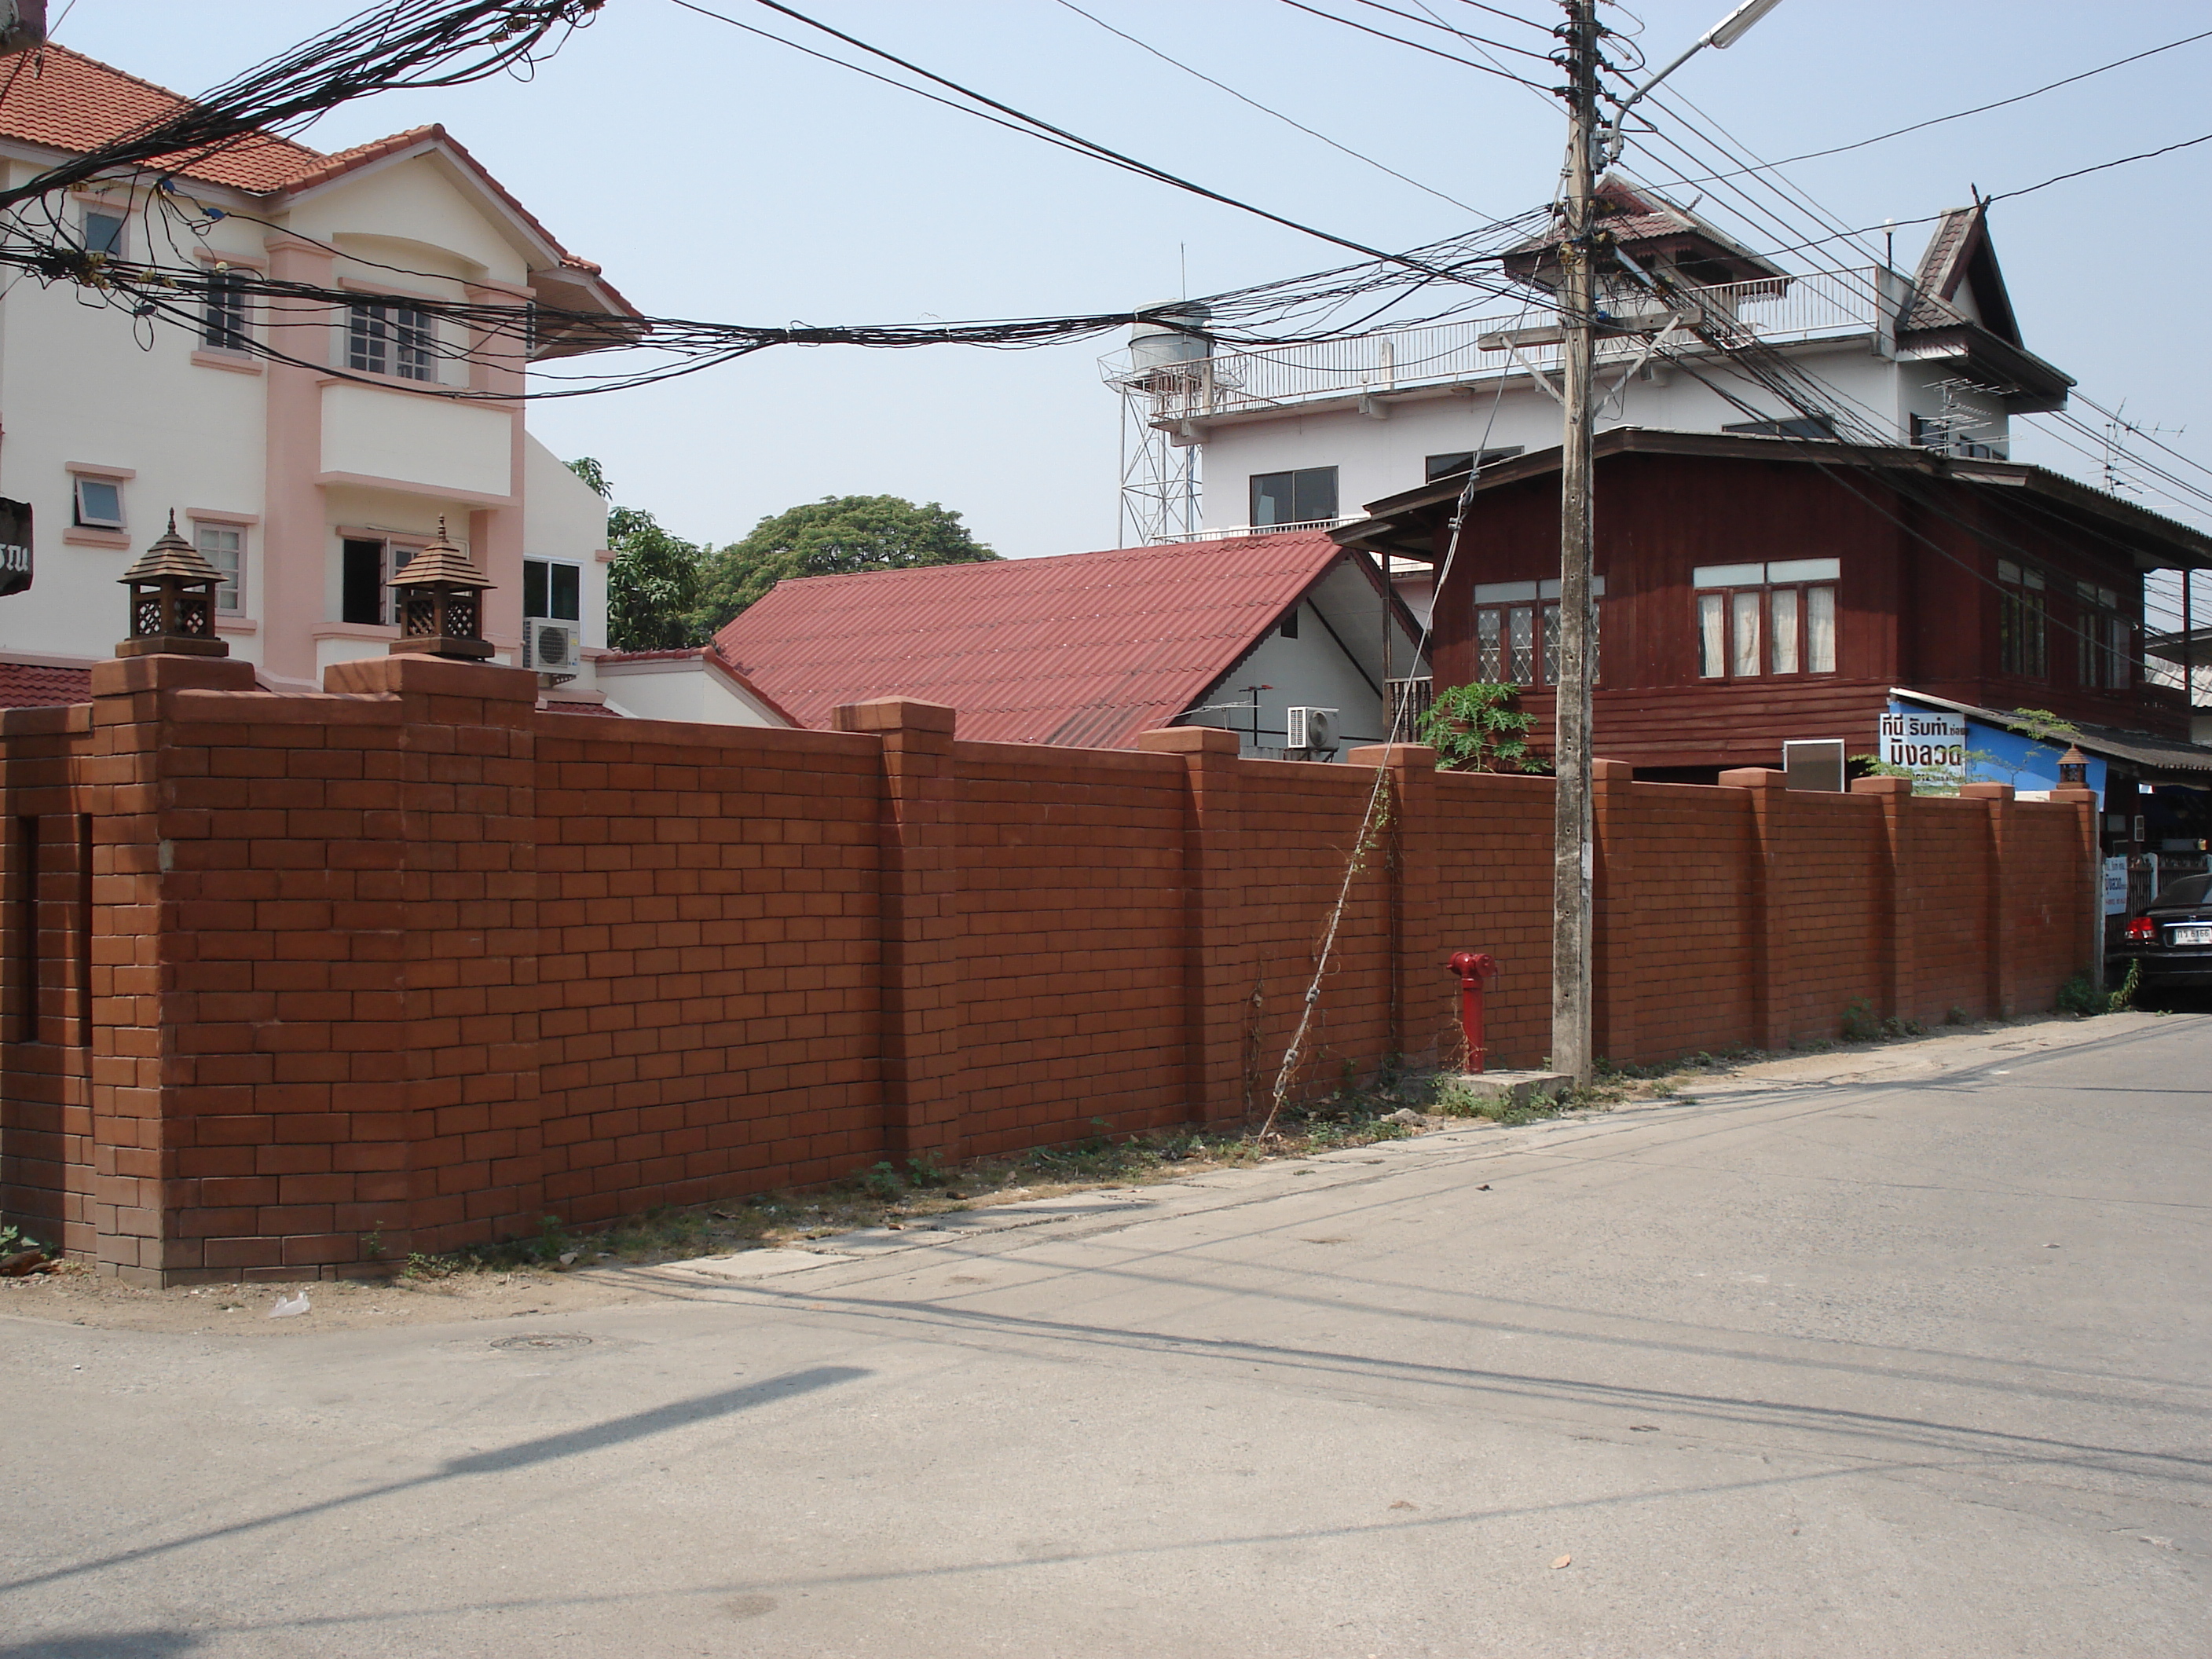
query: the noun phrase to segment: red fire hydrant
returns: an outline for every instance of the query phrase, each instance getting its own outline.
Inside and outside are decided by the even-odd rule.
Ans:
[[[1468,1054],[1468,1069],[1474,1073],[1486,1070],[1486,1053],[1484,1031],[1483,981],[1498,976],[1500,969],[1493,957],[1486,953],[1462,951],[1454,953],[1449,963],[1449,970],[1458,976],[1462,990],[1462,1021]]]

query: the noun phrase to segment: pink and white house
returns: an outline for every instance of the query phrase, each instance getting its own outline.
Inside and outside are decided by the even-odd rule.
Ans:
[[[409,306],[409,297],[629,317],[637,314],[592,264],[572,255],[443,128],[434,125],[331,155],[274,137],[180,161],[167,187],[144,174],[59,192],[18,215],[22,222],[125,260],[269,276],[362,295],[354,303],[273,301],[214,289],[194,328],[136,319],[71,283],[15,278],[0,294],[0,495],[33,506],[36,577],[31,591],[0,599],[0,703],[64,702],[54,688],[109,653],[125,629],[120,574],[175,514],[179,529],[226,573],[217,629],[270,688],[313,689],[329,664],[381,653],[395,635],[386,580],[441,525],[494,582],[483,629],[504,661],[544,668],[550,696],[598,702],[591,664],[605,647],[605,506],[526,430],[521,392],[531,363],[596,347],[553,330],[495,335]],[[179,104],[177,95],[58,46],[9,62],[0,106],[0,176],[15,185]]]

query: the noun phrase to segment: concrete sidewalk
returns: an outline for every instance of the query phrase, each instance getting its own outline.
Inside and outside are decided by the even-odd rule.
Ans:
[[[11,1321],[0,1324],[9,1518],[0,1547],[0,1655],[923,1655],[2191,1654],[2208,1627],[2206,1179],[2212,1164],[2212,1020],[2185,1017],[2084,1024],[2075,1047],[1960,1048],[1916,1075],[1746,1077],[1702,1104],[1439,1135],[1170,1184],[973,1212],[950,1227],[828,1239],[801,1263],[782,1251],[648,1271],[637,1302],[561,1316],[249,1340]]]

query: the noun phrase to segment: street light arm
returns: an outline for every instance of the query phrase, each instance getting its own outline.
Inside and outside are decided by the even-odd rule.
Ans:
[[[1743,0],[1741,3],[1637,89],[1620,106],[1612,120],[1605,125],[1600,141],[1603,147],[1600,160],[1604,166],[1618,160],[1626,142],[1621,126],[1630,109],[1679,68],[1707,46],[1726,50],[1779,3],[1781,0]]]

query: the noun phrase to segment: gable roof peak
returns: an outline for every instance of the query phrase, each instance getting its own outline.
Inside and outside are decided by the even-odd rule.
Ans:
[[[1899,325],[1905,329],[1948,327],[1972,320],[2011,345],[2026,349],[1987,226],[1989,202],[1978,197],[1971,206],[1951,209],[1942,216],[1922,255],[1913,279],[1914,296]],[[1963,288],[1967,298],[1962,305],[1958,298]]]

